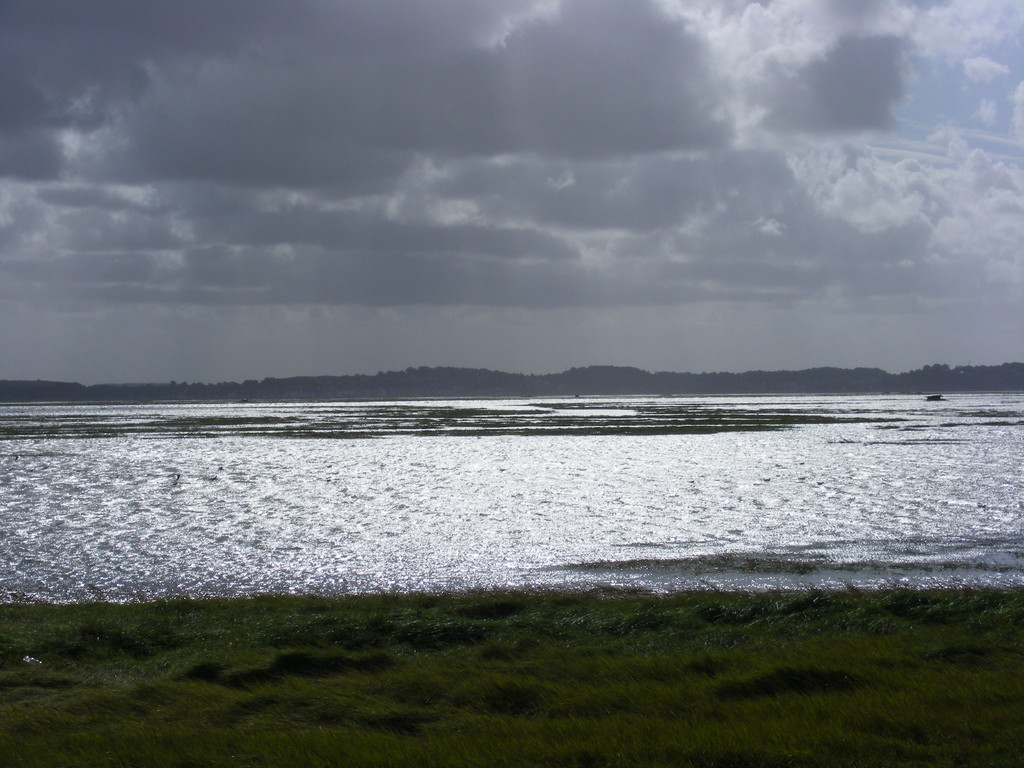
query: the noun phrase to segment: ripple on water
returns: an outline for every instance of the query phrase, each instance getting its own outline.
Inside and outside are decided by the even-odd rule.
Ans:
[[[615,585],[656,589],[1024,583],[1024,504],[1021,499],[1024,398],[999,394],[925,411],[914,398],[723,398],[592,400],[596,415],[635,418],[645,408],[673,403],[737,414],[780,409],[863,417],[859,422],[808,424],[781,431],[729,431],[705,434],[393,435],[371,440],[217,432],[214,437],[91,435],[7,442],[0,452],[0,516],[5,533],[0,546],[7,567],[0,576],[0,593],[49,600],[130,599],[175,595],[247,594],[268,591],[365,591],[480,587]],[[304,424],[328,431],[334,418],[358,425],[361,407],[384,436],[389,422],[409,424],[409,405],[253,405],[263,425]],[[240,405],[110,407],[104,422],[240,416],[250,411]],[[585,406],[539,409],[526,401],[480,401],[470,406],[491,421],[587,415]],[[914,432],[895,433],[869,417],[907,419]],[[429,402],[431,413],[468,408],[464,402]],[[41,421],[63,411],[36,407]],[[84,414],[74,425],[83,431],[90,423]],[[0,422],[16,409],[0,408]]]

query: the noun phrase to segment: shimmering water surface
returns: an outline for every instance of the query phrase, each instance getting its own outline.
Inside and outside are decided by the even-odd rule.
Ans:
[[[1024,585],[1024,395],[987,393],[927,403],[921,395],[674,398],[600,398],[342,403],[0,406],[0,600],[121,600],[266,592],[348,592],[536,586],[563,587],[625,586],[656,590],[911,585]]]

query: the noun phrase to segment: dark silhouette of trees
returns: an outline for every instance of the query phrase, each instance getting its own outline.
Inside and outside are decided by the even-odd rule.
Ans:
[[[951,366],[938,364],[895,375],[880,369],[822,367],[796,371],[769,371],[692,373],[650,372],[631,367],[595,366],[576,368],[557,374],[532,375],[471,368],[423,367],[365,375],[274,378],[210,384],[179,382],[139,384],[105,384],[86,386],[77,383],[44,381],[0,381],[0,402],[83,401],[252,400],[361,399],[423,397],[622,395],[635,394],[759,394],[924,392],[1024,391],[1024,363],[1006,363],[996,366]]]

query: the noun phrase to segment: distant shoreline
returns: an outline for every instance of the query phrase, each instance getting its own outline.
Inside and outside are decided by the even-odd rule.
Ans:
[[[931,393],[1024,391],[1024,362],[987,366],[952,366],[937,364],[894,375],[881,369],[821,367],[792,371],[707,372],[703,373],[651,372],[632,367],[600,366],[573,368],[557,374],[523,374],[483,369],[443,367],[423,367],[366,375],[274,377],[240,382],[196,383],[182,382],[84,385],[80,383],[38,380],[0,380],[0,402],[107,402],[380,399],[419,397],[504,397],[618,395],[678,395]]]

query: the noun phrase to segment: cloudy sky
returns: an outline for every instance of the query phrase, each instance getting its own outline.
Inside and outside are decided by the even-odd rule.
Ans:
[[[933,362],[987,364],[1024,360],[1024,3],[1015,0],[156,0],[0,0],[0,378],[100,381],[217,381],[292,375],[365,373],[423,365],[453,365],[542,373],[588,364],[633,365],[651,370],[713,371],[867,365],[899,372]]]

